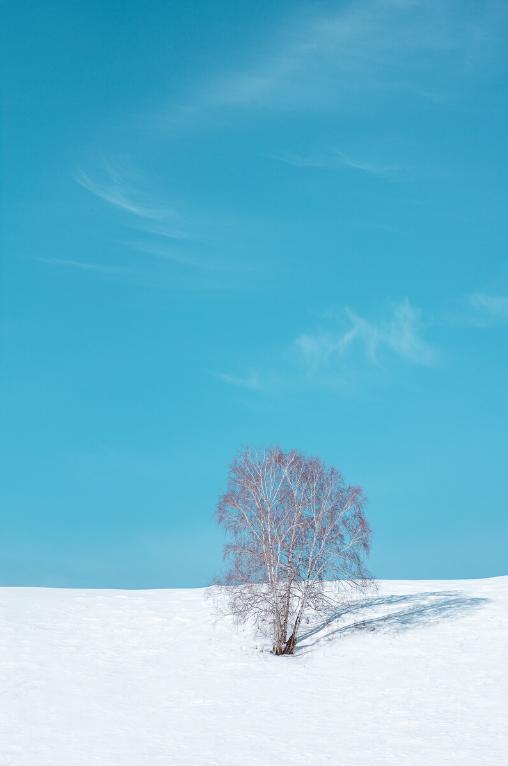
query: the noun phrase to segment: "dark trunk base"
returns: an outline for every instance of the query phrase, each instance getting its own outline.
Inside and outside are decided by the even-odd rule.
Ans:
[[[274,646],[272,650],[274,654],[278,656],[285,655],[291,655],[295,653],[296,643],[296,638],[294,634],[292,634],[283,646]]]

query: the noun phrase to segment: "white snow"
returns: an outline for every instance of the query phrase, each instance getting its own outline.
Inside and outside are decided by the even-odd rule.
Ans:
[[[217,621],[204,590],[111,591],[20,588],[0,588],[0,765],[5,766],[296,766],[301,764],[343,766],[500,766],[508,762],[508,577],[471,581],[384,581],[376,604],[368,608],[356,609],[304,640],[298,656],[277,658],[264,651],[251,631],[234,627],[229,619]]]

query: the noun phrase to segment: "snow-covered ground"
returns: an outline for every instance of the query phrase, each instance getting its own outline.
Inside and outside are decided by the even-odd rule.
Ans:
[[[370,606],[359,607],[304,639],[298,656],[277,658],[264,651],[250,631],[235,628],[228,619],[217,621],[204,590],[109,591],[18,588],[0,588],[0,765],[5,766],[290,766],[299,765],[388,766],[501,766],[508,763],[508,577],[471,581],[385,581]]]

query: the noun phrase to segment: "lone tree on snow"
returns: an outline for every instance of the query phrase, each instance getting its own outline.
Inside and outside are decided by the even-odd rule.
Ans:
[[[229,611],[240,621],[252,620],[273,639],[273,652],[278,655],[294,653],[302,619],[317,613],[329,613],[343,602],[348,592],[369,587],[371,579],[364,565],[364,558],[369,549],[370,530],[363,511],[364,499],[360,488],[346,485],[339,471],[325,466],[319,459],[307,458],[295,451],[285,453],[280,448],[272,448],[259,453],[250,449],[243,451],[231,464],[228,489],[218,503],[217,516],[228,537],[224,553],[227,566],[223,580]]]

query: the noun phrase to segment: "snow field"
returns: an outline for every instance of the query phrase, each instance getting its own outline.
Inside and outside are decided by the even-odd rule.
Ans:
[[[248,629],[237,629],[229,619],[217,619],[205,590],[108,591],[23,588],[0,588],[0,766],[320,766],[501,766],[508,762],[508,577],[471,581],[383,581],[376,597],[316,630],[308,625],[297,656],[276,658],[263,649],[264,643]]]

